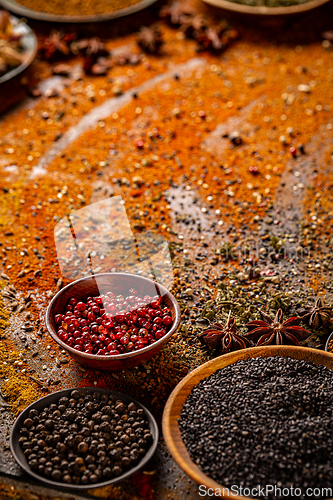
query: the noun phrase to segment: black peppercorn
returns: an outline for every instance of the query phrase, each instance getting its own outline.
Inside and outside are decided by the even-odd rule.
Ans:
[[[94,404],[90,401],[88,401],[85,405],[85,409],[90,412],[91,410],[92,412],[94,408]]]
[[[85,462],[83,458],[81,457],[76,457],[75,459],[75,463],[80,467],[86,464],[85,463]]]
[[[82,396],[80,390],[73,390],[68,398],[60,398],[57,404],[53,404],[39,412],[30,410],[29,415],[20,431],[20,437],[19,441],[31,469],[57,482],[89,485],[121,475],[123,471],[135,465],[142,454],[146,452],[145,440],[152,439],[143,411],[139,412],[134,404],[127,405],[120,400],[96,392],[91,395]],[[141,437],[140,446],[135,442]],[[137,448],[132,448],[133,443]]]
[[[114,466],[112,470],[112,474],[117,477],[118,476],[122,474],[122,468],[118,466]]]
[[[88,451],[89,447],[87,443],[82,441],[80,443],[79,441],[77,448],[80,454],[81,453],[86,453]]]

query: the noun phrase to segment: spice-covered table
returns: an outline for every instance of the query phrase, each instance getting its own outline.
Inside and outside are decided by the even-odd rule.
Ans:
[[[141,55],[133,32],[120,37],[120,26],[109,25],[107,45],[114,55],[114,63],[105,76],[85,75],[80,54],[65,62],[71,67],[52,75],[57,62],[36,60],[25,77],[36,97],[29,97],[2,116],[0,146],[1,189],[0,208],[1,241],[0,350],[2,443],[0,465],[2,475],[1,498],[68,498],[74,495],[48,490],[28,480],[14,463],[7,444],[13,416],[37,398],[62,388],[77,386],[106,387],[133,395],[149,408],[159,421],[168,395],[186,373],[214,355],[198,341],[198,336],[211,320],[226,320],[230,310],[241,332],[246,322],[258,318],[258,308],[267,308],[271,315],[281,306],[286,318],[313,304],[317,295],[330,305],[332,286],[332,164],[333,54],[331,42],[322,42],[321,32],[331,29],[332,9],[330,2],[315,13],[288,20],[281,26],[254,25],[247,20],[233,22],[242,36],[222,53],[197,52],[197,42],[186,38],[184,31],[160,23],[164,42],[159,55]],[[155,231],[169,240],[174,269],[174,293],[182,308],[182,325],[161,353],[145,364],[127,371],[107,373],[82,368],[61,351],[46,331],[43,314],[50,299],[66,282],[59,271],[53,233],[55,224],[68,213],[89,204],[116,195],[122,195],[133,232]],[[88,493],[104,498],[197,498],[197,487],[180,472],[161,442],[156,457],[147,469],[120,485]],[[328,330],[318,325],[306,343],[322,349]],[[211,22],[219,23],[219,13],[197,2],[195,8],[211,16]],[[156,9],[150,8],[150,19],[157,18]]]

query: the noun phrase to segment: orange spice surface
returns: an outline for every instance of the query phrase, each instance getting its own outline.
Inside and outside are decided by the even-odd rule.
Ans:
[[[45,372],[35,357],[37,374],[51,391],[76,384],[111,388],[131,394],[144,402],[160,418],[167,396],[188,371],[215,355],[199,345],[196,335],[203,327],[199,320],[214,312],[210,300],[214,301],[221,283],[231,290],[238,285],[244,293],[244,304],[239,306],[240,314],[255,314],[255,307],[276,307],[281,300],[285,308],[298,307],[296,300],[308,302],[317,293],[331,297],[330,282],[332,247],[329,231],[332,216],[331,177],[330,171],[332,144],[331,110],[333,105],[333,60],[331,51],[322,46],[321,40],[304,20],[303,28],[311,31],[308,43],[300,42],[300,29],[292,25],[282,37],[273,40],[262,31],[239,24],[242,38],[221,54],[197,53],[195,41],[184,38],[182,31],[160,24],[165,42],[159,56],[143,55],[138,65],[115,65],[106,76],[95,77],[83,74],[78,78],[60,78],[60,89],[55,97],[42,96],[4,115],[1,122],[0,157],[1,180],[0,219],[1,230],[0,263],[5,291],[11,284],[17,288],[17,307],[12,309],[12,320],[33,324],[35,341],[15,339],[26,348],[28,357],[36,351],[49,353]],[[153,230],[169,240],[175,273],[173,291],[182,308],[182,325],[160,354],[144,365],[121,373],[105,373],[82,369],[62,353],[45,331],[44,313],[51,296],[67,282],[60,274],[54,242],[54,227],[59,220],[85,205],[121,194],[134,233]],[[106,41],[109,49],[138,53],[134,33],[119,39]],[[32,69],[42,81],[49,81],[54,63],[36,61]],[[223,297],[219,313],[227,316],[236,298]],[[221,18],[198,2],[192,2],[197,9],[210,14],[217,24]],[[304,258],[298,259],[284,252],[288,245]],[[72,68],[83,63],[79,56],[68,61]],[[91,127],[83,125],[91,118]],[[235,248],[235,257],[227,253]]]

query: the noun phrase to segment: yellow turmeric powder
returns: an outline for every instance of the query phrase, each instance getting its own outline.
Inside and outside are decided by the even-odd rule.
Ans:
[[[1,297],[1,292],[0,294],[0,337],[2,337],[2,336],[5,331],[5,330],[9,325],[9,314],[4,305],[2,295]]]
[[[1,388],[2,395],[8,402],[15,416],[16,416],[28,406],[39,398],[43,396],[43,394],[34,383],[32,383],[28,376],[26,376],[19,371],[23,368],[20,352],[14,350],[13,346],[8,342],[0,342],[0,376],[3,380]]]

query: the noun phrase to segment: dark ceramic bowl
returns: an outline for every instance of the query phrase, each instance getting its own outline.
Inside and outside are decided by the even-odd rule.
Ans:
[[[146,361],[159,352],[171,336],[177,329],[179,325],[181,315],[179,306],[173,295],[163,286],[147,278],[124,273],[104,273],[90,276],[80,279],[66,286],[54,296],[49,305],[46,312],[46,326],[52,338],[78,362],[86,366],[102,370],[118,370],[130,368]],[[60,340],[56,332],[56,325],[54,321],[55,315],[62,313],[69,298],[74,297],[79,300],[84,300],[90,296],[96,296],[111,291],[116,294],[126,294],[130,288],[135,288],[142,295],[158,295],[162,296],[164,302],[170,310],[173,321],[170,329],[165,336],[160,339],[153,344],[137,351],[112,356],[102,355],[87,354],[74,349]]]
[[[152,415],[144,406],[134,399],[124,394],[105,389],[89,387],[83,388],[74,388],[58,391],[42,398],[32,404],[23,411],[17,418],[12,428],[10,438],[10,449],[16,461],[24,471],[34,478],[43,482],[50,486],[62,487],[67,489],[84,490],[102,487],[118,482],[128,477],[136,472],[144,466],[152,457],[155,452],[158,442],[159,435],[157,423]],[[69,397],[70,393],[75,389],[86,395],[94,392],[98,392],[102,394],[113,395],[120,399],[127,404],[132,402],[139,408],[143,409],[148,420],[150,431],[153,437],[152,443],[146,454],[137,465],[127,471],[120,476],[112,479],[94,484],[86,485],[79,485],[57,482],[44,477],[32,471],[29,466],[25,456],[19,444],[20,430],[23,426],[23,422],[28,416],[30,410],[33,409],[40,411],[51,404],[58,402],[61,397]]]

